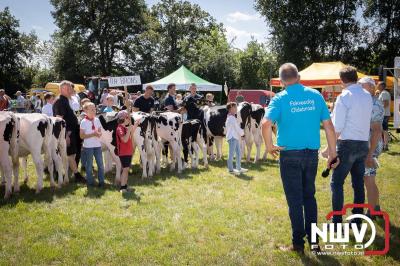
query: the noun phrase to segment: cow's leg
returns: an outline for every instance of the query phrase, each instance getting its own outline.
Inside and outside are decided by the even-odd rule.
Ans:
[[[63,166],[62,159],[61,155],[54,151],[52,156],[54,160],[56,171],[57,169],[58,177],[58,187],[61,188],[63,183]]]
[[[222,137],[215,137],[215,141],[217,150],[217,158],[216,160],[218,161],[222,159]]]
[[[142,178],[147,178],[147,169],[148,165],[147,160],[147,155],[144,149],[142,148],[140,148],[140,155],[142,162]]]
[[[56,186],[54,180],[54,162],[52,157],[52,153],[51,149],[54,148],[55,150],[55,147],[50,147],[54,144],[45,144],[45,149],[44,160],[46,164],[49,171],[50,179],[50,186],[53,188],[57,187]]]
[[[36,168],[37,176],[37,182],[36,193],[38,193],[42,190],[43,186],[43,161],[41,157],[40,152],[32,153],[32,158]]]
[[[157,140],[152,140],[155,142],[153,146],[154,146],[155,152],[155,158],[156,162],[155,169],[156,167],[156,172],[158,175],[161,171],[161,166],[160,157],[161,157],[160,155],[161,151],[159,143]]]
[[[251,158],[251,152],[253,144],[252,140],[251,142],[247,143],[246,144],[247,153],[246,162],[250,162]]]
[[[186,169],[188,165],[188,158],[190,154],[192,166],[193,169],[193,157],[191,149],[191,141],[189,139],[185,139],[182,141],[182,145],[183,155],[184,161],[183,168]]]
[[[194,154],[194,159],[195,163],[194,168],[197,169],[199,164],[199,159],[200,151],[199,153],[200,148],[198,144],[196,142],[192,142],[192,146]]]
[[[202,150],[203,160],[204,167],[208,167],[207,150],[207,145],[205,143],[203,138],[199,136],[197,139],[197,143],[201,150]]]
[[[214,137],[210,136],[206,136],[208,137],[207,150],[207,152],[210,157],[210,159],[211,161],[215,160],[214,147]]]
[[[254,140],[256,147],[256,155],[254,161],[255,164],[260,158],[261,149],[262,141],[262,136],[260,131],[255,134]]]
[[[173,150],[174,160],[174,166],[176,161],[178,165],[178,173],[179,175],[182,171],[182,164],[181,155],[180,150],[181,152],[181,148],[180,139],[178,142],[174,142],[172,149]]]
[[[111,155],[109,150],[106,150],[104,153],[104,172],[107,173],[111,171],[112,169],[112,160]]]
[[[27,157],[22,157],[21,160],[21,165],[24,175],[24,183],[27,184],[29,179],[27,171]]]
[[[19,156],[18,158],[17,156],[12,158],[13,171],[14,177],[14,193],[19,193],[20,189],[19,184]]]
[[[5,182],[5,193],[4,198],[7,199],[11,196],[12,192],[12,167],[11,165],[12,163],[8,155],[8,152],[4,152],[4,151],[0,153],[0,164],[1,172]]]

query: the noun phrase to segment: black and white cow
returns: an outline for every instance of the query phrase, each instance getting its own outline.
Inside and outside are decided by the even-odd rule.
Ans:
[[[181,137],[185,164],[187,164],[189,154],[191,158],[191,167],[194,169],[198,167],[199,161],[199,149],[201,149],[203,154],[203,162],[205,167],[208,167],[207,152],[207,148],[206,144],[202,135],[202,124],[200,120],[194,119],[183,122],[182,129],[182,133]]]
[[[56,117],[50,117],[49,116],[52,128],[50,140],[50,149],[52,162],[54,162],[56,169],[58,173],[58,186],[60,187],[64,184],[69,184],[68,171],[68,166],[69,168],[68,161],[67,151],[66,136],[66,122],[62,118]],[[52,180],[52,175],[50,172],[50,177]]]
[[[18,172],[18,168],[16,168],[18,160],[18,148],[19,122],[17,117],[11,112],[0,111],[0,167],[3,180],[6,184],[5,185],[5,193],[4,198],[6,199],[10,197],[12,193],[12,171],[14,165],[14,172]],[[14,180],[14,191],[17,192],[18,190],[18,180]],[[13,175],[16,177],[18,175]]]
[[[217,153],[216,160],[220,160],[222,157],[222,146],[223,138],[226,134],[226,129],[225,125],[227,117],[228,112],[225,106],[217,106],[209,107],[207,106],[203,108],[204,114],[204,119],[206,127],[207,137],[207,141],[209,152],[211,159],[214,159],[213,144],[214,140],[216,145]]]
[[[154,145],[158,145],[157,141],[153,139],[155,128],[154,124],[152,127],[152,121],[149,114],[138,112],[132,114],[132,123],[138,120],[141,120],[134,134],[133,144],[137,147],[140,153],[143,169],[142,176],[143,178],[152,177],[155,171],[160,172],[159,162],[157,165],[156,157],[157,149]],[[121,165],[117,152],[116,131],[118,124],[116,113],[109,113],[98,116],[104,130],[100,139],[102,143],[109,151],[112,158],[116,165],[116,175],[115,184],[117,185],[120,183]]]
[[[161,144],[160,149],[163,147],[163,143],[168,142],[172,150],[173,162],[170,166],[170,170],[173,171],[175,168],[176,163],[177,165],[178,173],[182,172],[181,148],[182,146],[181,140],[182,132],[182,122],[183,120],[181,115],[177,113],[166,111],[168,112],[155,113],[150,116],[154,119],[156,127],[156,131],[157,135],[161,140]]]
[[[35,165],[37,176],[37,182],[36,193],[39,193],[43,187],[44,163],[42,156],[42,151],[45,155],[46,165],[48,166],[50,174],[52,175],[53,169],[53,164],[51,154],[51,149],[50,145],[51,141],[52,127],[49,121],[49,117],[43,114],[23,114],[19,113],[15,115],[20,119],[20,134],[18,152],[18,156],[22,158],[23,166],[25,173],[25,183],[28,179],[26,168],[26,157],[30,154]],[[18,172],[15,172],[17,184],[13,184],[19,192],[18,176]],[[51,178],[51,185],[55,186],[53,178]],[[17,160],[17,167],[19,167],[19,163]]]
[[[242,148],[241,148],[243,157],[246,157],[246,161],[248,162],[250,161],[252,146],[254,142],[256,146],[256,155],[254,159],[254,163],[260,159],[261,146],[263,141],[261,129],[261,121],[265,113],[264,109],[261,105],[257,104],[251,104],[247,102],[243,102],[238,105],[238,118],[241,123],[241,127],[244,131],[245,138],[241,143]]]

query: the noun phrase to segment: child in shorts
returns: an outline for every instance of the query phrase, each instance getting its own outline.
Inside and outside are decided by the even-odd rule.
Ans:
[[[133,153],[133,139],[134,133],[140,121],[140,120],[136,121],[133,126],[131,122],[131,118],[129,114],[126,110],[122,110],[117,114],[118,122],[118,126],[116,131],[117,139],[117,147],[118,155],[120,159],[122,167],[120,192],[125,192],[130,191],[127,185],[128,175],[131,164]]]

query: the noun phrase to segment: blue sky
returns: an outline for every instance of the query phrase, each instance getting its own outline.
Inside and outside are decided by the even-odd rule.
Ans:
[[[202,9],[208,12],[217,19],[217,21],[223,23],[227,31],[228,40],[236,38],[233,44],[238,48],[244,48],[253,35],[258,40],[265,42],[268,33],[266,24],[254,9],[254,1],[250,0],[188,0],[191,2],[200,5]],[[21,31],[28,32],[34,30],[41,39],[49,39],[51,34],[56,30],[51,13],[52,7],[48,0],[0,0],[0,8],[2,9],[7,6],[10,8],[11,12],[20,22]],[[158,0],[144,0],[150,6],[158,2]]]

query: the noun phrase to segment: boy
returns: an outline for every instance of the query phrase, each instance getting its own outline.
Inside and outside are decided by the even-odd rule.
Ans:
[[[85,113],[85,118],[81,121],[80,128],[80,136],[83,141],[83,152],[85,155],[86,165],[85,165],[87,185],[92,187],[94,183],[92,173],[93,161],[93,156],[95,157],[98,168],[98,176],[99,182],[98,186],[103,188],[104,184],[104,171],[103,160],[102,156],[101,143],[99,138],[102,134],[101,130],[102,126],[98,118],[95,117],[96,113],[96,108],[93,103],[89,102],[84,104],[83,109]]]
[[[140,121],[140,120],[136,121],[133,126],[131,122],[131,118],[129,114],[126,110],[122,110],[117,114],[118,120],[118,125],[116,133],[117,135],[117,147],[118,155],[120,159],[122,167],[120,190],[123,193],[131,191],[128,187],[127,184],[129,169],[131,165],[132,158],[133,152],[133,139],[134,133]]]
[[[106,107],[103,110],[103,112],[112,112],[113,110],[113,108],[112,108],[114,104],[114,97],[112,95],[108,95],[106,98],[105,103],[106,103]]]
[[[241,161],[240,140],[244,135],[244,131],[240,127],[239,123],[236,117],[237,111],[237,104],[234,102],[228,102],[227,107],[228,113],[226,123],[226,138],[228,142],[229,146],[228,169],[230,173],[238,174],[243,173],[247,171],[247,169],[241,167]],[[236,153],[236,169],[233,169],[233,157]]]
[[[53,116],[53,105],[55,98],[53,93],[46,93],[44,97],[44,99],[46,103],[42,108],[42,113],[47,115],[51,117]]]

